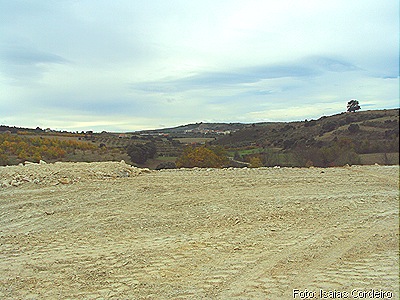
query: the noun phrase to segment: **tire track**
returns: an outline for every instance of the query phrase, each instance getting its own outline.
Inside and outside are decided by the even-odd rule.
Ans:
[[[316,271],[326,269],[333,264],[341,259],[346,253],[359,246],[370,237],[387,230],[387,224],[386,219],[373,222],[369,222],[369,226],[353,230],[351,234],[347,238],[335,243],[324,249],[320,246],[317,248],[320,252],[308,262],[304,250],[329,240],[331,236],[340,235],[343,231],[339,232],[333,228],[329,230],[320,229],[316,231],[308,238],[301,240],[297,240],[295,245],[285,248],[285,253],[275,253],[266,257],[265,253],[259,257],[252,267],[243,272],[232,281],[224,287],[222,292],[218,295],[218,299],[291,299],[293,296],[293,289],[304,289],[311,285]],[[350,227],[356,228],[356,223],[352,223]]]

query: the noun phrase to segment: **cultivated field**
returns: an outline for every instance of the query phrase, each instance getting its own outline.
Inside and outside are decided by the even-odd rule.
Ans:
[[[122,163],[77,163],[35,164],[0,168],[0,299],[291,299],[306,295],[303,291],[315,292],[315,300],[333,293],[349,293],[349,299],[376,292],[399,300],[399,166],[358,166],[335,168],[192,169],[152,171],[137,169]]]

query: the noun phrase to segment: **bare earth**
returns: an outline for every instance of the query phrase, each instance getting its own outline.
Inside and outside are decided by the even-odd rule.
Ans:
[[[150,171],[138,169],[122,163],[76,163],[36,164],[0,168],[0,299],[294,299],[300,299],[300,294],[294,294],[294,290],[315,292],[314,299],[320,299],[321,292],[349,292],[349,299],[374,290],[399,300],[399,166],[357,166],[338,168],[308,168],[208,169]]]

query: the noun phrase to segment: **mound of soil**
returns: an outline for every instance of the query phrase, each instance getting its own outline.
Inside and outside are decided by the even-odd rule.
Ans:
[[[68,184],[80,181],[84,181],[96,179],[103,179],[136,176],[149,170],[134,167],[127,164],[123,161],[119,162],[96,162],[92,163],[76,162],[59,162],[48,164],[41,160],[39,164],[28,162],[26,162],[17,166],[8,166],[0,168],[0,187],[18,186],[28,182],[41,185],[46,184]]]

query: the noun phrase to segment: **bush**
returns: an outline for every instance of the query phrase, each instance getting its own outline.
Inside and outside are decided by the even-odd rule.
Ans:
[[[156,170],[167,169],[174,169],[176,168],[176,164],[173,162],[163,162],[159,164],[158,164],[156,168],[155,168]]]
[[[127,146],[127,153],[129,156],[132,162],[136,163],[141,164],[145,163],[147,160],[154,157],[156,153],[156,147],[154,143],[152,142],[148,142],[150,143],[142,144],[132,144]]]
[[[358,155],[354,150],[354,146],[351,141],[347,140],[339,140],[331,145],[318,148],[314,146],[306,147],[307,146],[296,147],[292,152],[295,158],[297,166],[309,166],[311,165],[319,167],[342,166],[346,164],[360,164],[360,159]]]
[[[182,155],[177,159],[176,164],[177,168],[184,167],[190,168],[194,167],[215,168],[220,168],[228,164],[228,159],[225,150],[221,147],[214,147],[210,148],[205,146],[198,147],[194,147],[188,146],[184,151]]]
[[[334,122],[329,122],[325,123],[322,127],[323,131],[328,132],[335,130],[337,128],[337,124]]]
[[[354,134],[360,131],[360,128],[358,124],[351,124],[350,126],[349,124],[348,131],[352,134]]]
[[[280,158],[280,154],[273,151],[270,149],[266,149],[263,154],[262,160],[263,166],[267,166],[269,167],[278,165],[282,165],[283,163]]]
[[[253,168],[258,168],[263,166],[262,162],[260,158],[261,157],[255,156],[253,157],[251,157],[249,163],[250,161],[250,167]]]
[[[311,127],[316,125],[317,123],[317,121],[315,120],[311,120],[309,121],[305,120],[304,126],[307,127]]]

